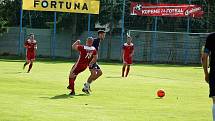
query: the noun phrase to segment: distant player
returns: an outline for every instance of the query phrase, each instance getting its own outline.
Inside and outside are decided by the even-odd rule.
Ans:
[[[72,68],[70,72],[69,79],[69,86],[67,88],[71,90],[70,95],[75,95],[75,90],[74,85],[75,85],[74,83],[78,74],[84,71],[88,66],[92,66],[94,62],[95,63],[97,59],[97,52],[95,48],[95,47],[92,46],[93,42],[93,38],[91,37],[89,37],[86,41],[86,45],[80,45],[80,40],[77,40],[72,46],[73,49],[79,52],[79,57],[77,61]]]
[[[90,86],[90,84],[102,75],[102,73],[101,69],[97,63],[95,63],[97,62],[93,63],[91,67],[89,67],[91,74],[88,79],[86,83],[85,83],[83,88],[82,91],[88,94],[89,94],[89,91],[91,91]],[[95,38],[93,42],[93,45],[96,49],[98,53],[99,50],[100,42],[104,40],[105,38],[105,31],[103,30],[99,30],[98,33],[98,38]]]
[[[132,58],[134,54],[134,46],[132,42],[132,38],[129,36],[127,36],[127,42],[123,44],[122,51],[123,66],[122,69],[122,77],[125,77],[123,76],[127,77],[129,73],[130,69],[130,65],[132,64]]]
[[[213,114],[213,121],[215,121],[215,33],[212,33],[207,37],[205,46],[203,55],[202,56],[202,62],[204,71],[205,79],[205,80],[209,85],[210,92],[209,97],[211,97],[213,101],[213,106],[212,110]],[[208,72],[208,57],[210,54],[210,72]]]
[[[29,36],[29,38],[25,41],[24,46],[26,49],[26,61],[23,67],[24,70],[27,64],[28,65],[29,63],[29,67],[27,72],[29,73],[33,65],[33,62],[35,59],[37,47],[37,43],[35,39],[34,40],[34,35],[32,32]]]

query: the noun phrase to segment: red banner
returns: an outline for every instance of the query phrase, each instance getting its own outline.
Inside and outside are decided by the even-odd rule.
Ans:
[[[201,6],[197,5],[179,4],[154,4],[148,3],[132,2],[131,5],[131,15],[146,16],[159,16],[176,17],[188,17],[186,16],[195,17],[202,17],[203,13],[204,13]]]

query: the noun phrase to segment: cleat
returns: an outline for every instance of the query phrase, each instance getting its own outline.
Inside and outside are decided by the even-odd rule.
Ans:
[[[74,90],[73,92],[70,92],[69,94],[70,96],[74,96],[75,94]]]
[[[87,94],[90,94],[89,90],[85,90],[83,87],[82,92],[83,92]]]
[[[92,91],[90,87],[89,85],[88,90],[89,92],[93,92]],[[85,88],[87,88],[86,83],[84,85]],[[82,91],[84,89],[83,87]]]

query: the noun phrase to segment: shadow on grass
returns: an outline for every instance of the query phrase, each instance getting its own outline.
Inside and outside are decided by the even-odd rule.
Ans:
[[[105,78],[123,78],[120,76],[108,76]]]
[[[52,97],[41,97],[39,98],[52,99],[63,99],[72,98],[76,96],[90,96],[87,94],[77,94],[73,96],[72,96],[68,94],[59,94],[61,95],[57,95]]]
[[[52,99],[62,99],[71,98],[73,97],[68,94],[60,94],[62,95],[57,95],[53,97],[49,98]]]
[[[89,94],[76,94],[78,95],[74,95],[77,96],[89,96]]]
[[[61,95],[57,95],[52,97],[40,97],[38,98],[51,99],[61,99],[74,98],[68,94],[59,94]]]
[[[3,74],[17,74],[24,73],[28,73],[26,72],[22,72],[18,71],[20,72],[6,72]]]
[[[157,99],[162,99],[164,98],[156,97],[158,98],[154,98]]]

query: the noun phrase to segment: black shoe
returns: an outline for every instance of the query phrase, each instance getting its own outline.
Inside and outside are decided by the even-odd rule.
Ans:
[[[70,96],[74,96],[75,94],[74,90],[73,92],[70,92],[69,94]]]
[[[89,90],[85,90],[83,87],[82,92],[83,92],[87,94],[90,94]]]

